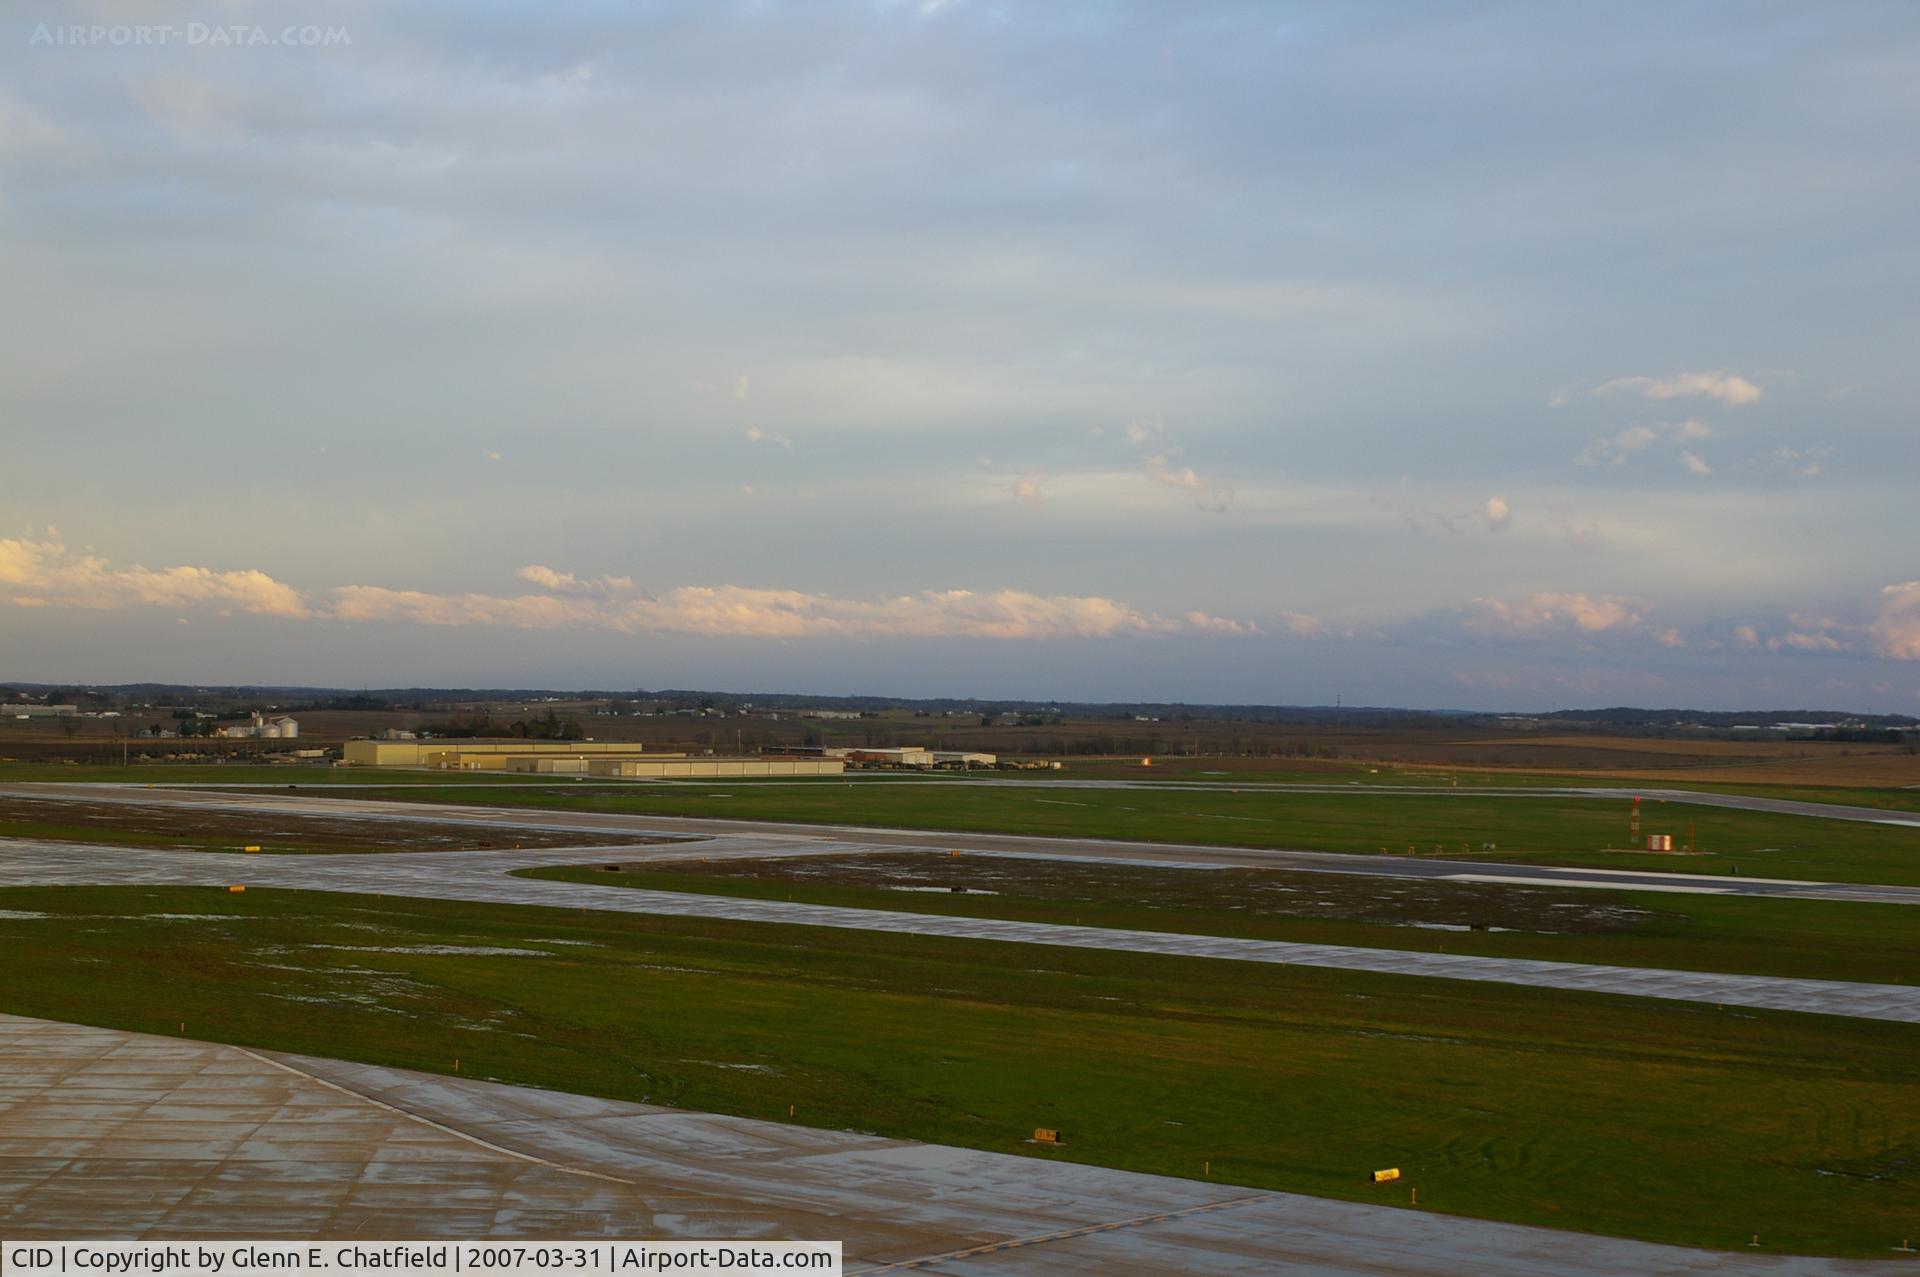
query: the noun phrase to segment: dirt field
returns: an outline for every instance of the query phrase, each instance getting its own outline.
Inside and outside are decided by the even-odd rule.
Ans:
[[[1442,720],[1432,727],[1337,729],[1215,720],[1142,722],[1099,719],[1030,726],[980,726],[977,719],[893,715],[872,719],[822,722],[787,718],[596,717],[579,713],[576,720],[595,740],[633,742],[658,751],[746,753],[815,741],[840,746],[913,744],[1061,760],[1075,776],[1132,775],[1141,756],[1153,756],[1157,774],[1177,775],[1229,768],[1236,772],[1285,774],[1303,779],[1338,775],[1371,764],[1629,779],[1865,787],[1920,786],[1920,754],[1910,745],[1783,739],[1689,739],[1457,727]],[[145,726],[141,720],[71,720],[65,724],[0,722],[0,759],[47,760],[70,758],[93,764],[119,763],[120,758],[188,753],[239,760],[273,755],[290,747],[321,748],[388,727],[445,727],[449,716],[363,711],[319,711],[301,714],[301,736],[295,741],[121,739],[121,732]]]
[[[1151,867],[919,853],[842,857],[817,856],[747,861],[639,863],[622,866],[622,872],[683,874],[697,879],[743,879],[773,883],[860,886],[908,893],[1005,894],[1066,902],[1133,901],[1158,909],[1205,909],[1257,915],[1336,919],[1443,928],[1490,928],[1564,934],[1587,934],[1631,929],[1654,915],[1587,892],[1278,871],[1257,869],[1197,871]]]
[[[132,844],[232,850],[259,844],[265,852],[456,851],[580,845],[584,842],[642,845],[661,839],[518,829],[495,832],[484,827],[445,824],[289,817],[284,815],[227,813],[155,806],[0,798],[0,836],[109,841],[120,838]]]

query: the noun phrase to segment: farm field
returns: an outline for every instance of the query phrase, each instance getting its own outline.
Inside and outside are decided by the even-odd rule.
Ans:
[[[1414,1186],[1424,1209],[1731,1249],[1760,1234],[1769,1250],[1883,1257],[1911,1227],[1911,1174],[1920,1149],[1920,1030],[1914,1026],[1400,977],[776,926],[268,891],[237,897],[206,889],[42,888],[0,890],[0,1011],[412,1067],[785,1121],[911,1138],[1354,1199],[1400,1203]],[[1382,1164],[1405,1169],[1402,1185],[1378,1190],[1363,1179]],[[1041,1150],[1026,1139],[1037,1125],[1061,1129],[1063,1147]]]
[[[577,845],[581,842],[639,844],[663,840],[621,834],[593,835],[531,829],[492,830],[482,826],[423,821],[417,823],[313,817],[292,813],[232,813],[193,808],[72,801],[39,801],[0,795],[0,839],[23,839],[238,853],[252,845],[265,854],[354,853],[442,850],[480,850]]]
[[[1920,830],[1649,801],[1642,810],[1644,831],[1673,833],[1679,846],[1693,823],[1696,857],[1607,850],[1627,846],[1629,802],[1596,799],[1380,794],[1319,794],[1264,791],[1051,789],[1035,786],[858,783],[740,784],[729,781],[685,786],[474,788],[409,787],[403,790],[337,791],[341,795],[538,809],[596,811],[1165,842],[1393,854],[1626,869],[1910,885],[1920,883]]]
[[[1882,983],[1920,983],[1920,913],[1905,905],[1614,892],[1251,869],[1190,869],[922,852],[705,861],[695,858],[522,870],[523,877],[858,908],[1393,949]]]
[[[0,783],[62,783],[184,785],[210,785],[229,784],[299,786],[315,785],[418,784],[445,787],[467,784],[553,784],[552,778],[504,773],[466,774],[456,772],[394,769],[376,771],[335,767],[330,765],[270,764],[236,761],[228,763],[88,763],[70,764],[19,762],[0,763]]]

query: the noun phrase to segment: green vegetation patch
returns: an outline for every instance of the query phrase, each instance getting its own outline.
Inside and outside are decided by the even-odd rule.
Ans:
[[[1920,1027],[1471,983],[810,928],[269,891],[130,888],[0,890],[0,1010],[196,1038],[335,1056],[475,1076],[726,1113],[810,1124],[1182,1176],[1196,1176],[1346,1199],[1400,1203],[1417,1187],[1422,1209],[1730,1249],[1759,1232],[1772,1250],[1878,1256],[1912,1233],[1920,1160]],[[1364,1177],[1382,1165],[1404,1170],[1401,1184],[1377,1190]],[[1064,1132],[1057,1151],[1026,1142],[1041,1125]]]
[[[1907,905],[1624,892],[1257,869],[1196,869],[932,852],[901,852],[838,856],[629,862],[519,871],[524,877],[870,909],[1366,947],[1884,983],[1920,983],[1920,908]]]

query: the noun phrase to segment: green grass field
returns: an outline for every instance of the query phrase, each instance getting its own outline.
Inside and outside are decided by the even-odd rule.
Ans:
[[[0,890],[0,1010],[195,1038],[352,1058],[475,1076],[780,1120],[791,1103],[803,1123],[1156,1172],[1253,1185],[1401,1205],[1414,1187],[1424,1209],[1726,1249],[1759,1233],[1770,1250],[1877,1256],[1915,1232],[1920,1170],[1920,1027],[1444,981],[805,928],[265,891],[235,897],[209,889],[44,888]],[[1367,1171],[1392,1164],[1407,1178],[1390,1190],[1364,1184]],[[1065,1132],[1057,1152],[1025,1143],[1037,1125]]]
[[[1691,821],[1701,857],[1606,851],[1628,843],[1627,800],[1440,795],[1326,794],[1173,790],[1097,790],[1010,786],[820,782],[758,785],[722,780],[695,786],[468,788],[423,786],[367,793],[384,798],[538,808],[865,825],[911,829],[1009,833],[1371,853],[1428,854],[1455,858],[1710,874],[1738,872],[1751,876],[1920,885],[1920,830],[1651,801],[1643,806],[1642,829],[1685,837]]]
[[[519,871],[520,876],[625,887],[777,900],[855,908],[1365,947],[1881,983],[1920,983],[1920,910],[1904,905],[1506,887],[1247,869],[1210,871],[902,853],[897,855],[703,863],[693,860],[626,866],[616,873],[604,865]],[[926,889],[928,884],[971,887],[967,895]]]

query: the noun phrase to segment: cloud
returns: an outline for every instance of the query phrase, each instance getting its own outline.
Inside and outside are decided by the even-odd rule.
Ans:
[[[1457,535],[1483,526],[1488,533],[1503,533],[1512,526],[1513,514],[1510,502],[1504,494],[1497,494],[1487,498],[1478,508],[1442,507],[1402,508],[1399,515],[1408,528],[1423,534],[1438,532]],[[1400,491],[1405,492],[1408,486],[1403,480]]]
[[[1751,651],[1793,654],[1860,654],[1872,628],[1856,622],[1799,609],[1789,613],[1778,621],[1761,625],[1743,623],[1732,628],[1732,638],[1739,647]],[[1774,631],[1763,634],[1763,629]]]
[[[1826,462],[1835,454],[1833,447],[1818,447],[1803,450],[1782,446],[1753,458],[1751,463],[1766,473],[1794,478],[1816,478],[1824,472]]]
[[[1147,474],[1154,482],[1197,494],[1205,489],[1205,484],[1191,467],[1175,467],[1165,454],[1149,454],[1143,458]]]
[[[486,460],[497,463],[502,461],[502,455],[497,450],[487,449],[482,451],[482,457]]]
[[[737,400],[746,400],[750,394],[750,379],[748,375],[742,374],[737,379],[733,388],[733,397]]]
[[[1621,465],[1631,456],[1645,450],[1659,440],[1660,435],[1654,428],[1644,425],[1634,425],[1626,428],[1612,435],[1590,441],[1574,460],[1582,466],[1596,466],[1604,464]]]
[[[106,610],[142,607],[211,608],[287,618],[546,630],[573,629],[760,637],[1083,639],[1184,633],[1255,634],[1255,624],[1198,611],[1169,616],[1142,611],[1108,597],[1033,593],[1016,589],[927,591],[874,601],[801,591],[733,586],[684,586],[656,596],[639,589],[629,576],[584,577],[536,564],[521,567],[515,575],[536,590],[524,594],[442,593],[352,584],[333,588],[327,605],[311,604],[299,591],[256,570],[220,571],[201,567],[117,568],[97,557],[71,554],[58,541],[0,538],[0,587],[15,607],[71,607]]]
[[[757,426],[747,426],[742,434],[750,442],[764,442],[776,445],[788,451],[793,451],[793,442],[789,436],[780,432],[767,431]]]
[[[1041,487],[1041,475],[1037,472],[1030,472],[1014,481],[1010,488],[1015,499],[1036,504],[1040,503],[1045,499]]]
[[[1867,627],[1876,651],[1883,656],[1899,660],[1920,661],[1920,580],[1885,586],[1880,592],[1881,608],[1879,617]]]
[[[1738,374],[1726,369],[1706,372],[1682,373],[1663,378],[1636,376],[1615,378],[1599,385],[1590,393],[1603,397],[1623,393],[1636,393],[1652,400],[1665,400],[1679,397],[1704,396],[1717,400],[1732,408],[1755,403],[1762,397],[1762,389]]]
[[[1614,434],[1592,439],[1575,458],[1576,463],[1585,466],[1622,465],[1630,458],[1662,443],[1693,443],[1713,438],[1716,432],[1711,425],[1695,417],[1677,422],[1638,423],[1624,428]],[[1683,462],[1692,474],[1710,473],[1710,468],[1694,469],[1695,463],[1704,468],[1708,464],[1691,449],[1683,453]]]
[[[604,576],[585,579],[540,565],[526,565],[516,572],[517,578],[553,592],[586,595],[606,595],[634,590],[635,586],[632,578],[623,576]]]
[[[1547,591],[1511,601],[1488,597],[1475,598],[1466,610],[1462,623],[1470,630],[1491,635],[1526,635],[1574,631],[1591,634],[1634,629],[1643,620],[1630,601],[1616,596],[1592,596],[1577,592],[1555,593]]]
[[[685,586],[657,596],[635,590],[624,578],[600,578],[586,594],[575,576],[536,566],[521,570],[521,578],[559,592],[527,595],[441,594],[360,586],[336,589],[333,616],[355,621],[398,621],[445,626],[496,626],[529,629],[585,629],[787,639],[819,637],[864,638],[880,637],[1029,639],[1092,638],[1187,632],[1246,634],[1258,632],[1253,624],[1191,610],[1177,619],[1146,613],[1100,596],[1040,595],[1013,589],[986,592],[964,590],[930,591],[871,602],[800,591],[730,586]]]
[[[12,601],[19,606],[61,606],[103,610],[145,606],[185,607],[195,605],[229,611],[297,618],[309,615],[302,593],[258,570],[220,570],[194,566],[177,566],[154,570],[135,565],[119,569],[98,556],[70,554],[59,540],[0,539],[0,585],[12,592]]]
[[[1686,450],[1682,455],[1682,463],[1689,474],[1700,477],[1708,476],[1713,473],[1711,466],[1696,453]]]
[[[1197,507],[1222,514],[1231,506],[1235,493],[1230,486],[1204,478],[1192,467],[1179,464],[1181,449],[1168,441],[1164,423],[1158,419],[1137,418],[1126,425],[1124,433],[1128,443],[1139,449],[1145,474],[1154,483],[1188,493]]]

